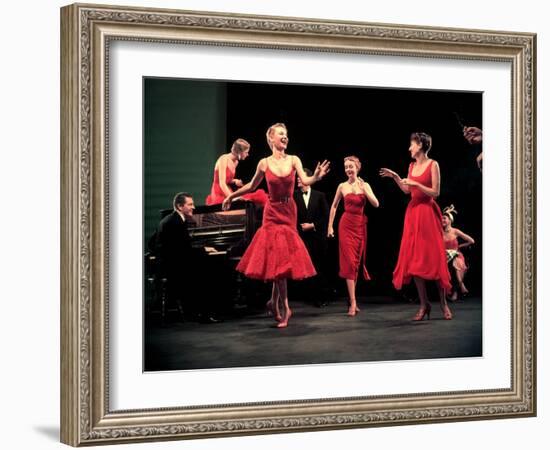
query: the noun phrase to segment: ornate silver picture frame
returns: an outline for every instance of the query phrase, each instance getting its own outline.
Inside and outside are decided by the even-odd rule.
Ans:
[[[322,20],[75,4],[61,9],[61,373],[61,442],[74,446],[286,432],[532,416],[536,414],[536,157],[536,122],[535,99],[536,77],[536,38],[535,34],[348,22],[344,23]],[[154,42],[160,44],[202,45],[304,52],[322,52],[426,59],[506,62],[511,66],[511,149],[500,149],[511,161],[510,239],[511,243],[510,386],[505,388],[325,398],[204,405],[160,406],[148,409],[114,410],[111,404],[110,367],[109,286],[111,282],[109,268],[109,162],[109,47],[116,41]]]

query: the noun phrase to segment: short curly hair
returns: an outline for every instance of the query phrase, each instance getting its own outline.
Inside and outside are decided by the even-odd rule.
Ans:
[[[427,154],[430,150],[432,146],[432,137],[426,133],[422,132],[415,132],[411,134],[410,139],[411,141],[415,141],[417,143],[421,146],[423,151]]]

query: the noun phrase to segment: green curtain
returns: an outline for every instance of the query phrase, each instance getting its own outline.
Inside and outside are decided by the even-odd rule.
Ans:
[[[144,201],[144,234],[145,244],[156,228],[160,219],[159,210],[171,208],[172,199],[175,193],[184,191],[192,194],[196,205],[202,205],[210,189],[215,161],[219,155],[227,151],[225,139],[226,133],[226,83],[188,80],[144,78],[144,153],[143,157]]]

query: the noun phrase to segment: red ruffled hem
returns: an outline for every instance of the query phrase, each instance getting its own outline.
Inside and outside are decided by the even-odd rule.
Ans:
[[[296,230],[287,225],[266,225],[259,228],[236,269],[249,278],[270,281],[281,279],[288,279],[299,280],[315,276],[316,272],[306,247]]]

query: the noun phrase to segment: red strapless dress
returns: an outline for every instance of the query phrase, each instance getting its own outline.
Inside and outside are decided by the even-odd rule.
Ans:
[[[357,194],[351,193],[344,196],[344,212],[340,220],[338,228],[339,244],[339,274],[340,278],[357,280],[359,268],[363,259],[363,261],[361,269],[365,280],[371,280],[365,265],[367,236],[367,216],[364,215],[364,208],[366,201],[366,196],[363,194]]]
[[[295,170],[285,177],[280,177],[272,173],[268,166],[265,173],[269,193],[269,197],[264,209],[262,226],[258,229],[243,256],[236,269],[248,277],[268,281],[287,278],[297,280],[314,276],[316,272],[308,252],[297,231],[297,209],[293,197],[295,177]]]
[[[210,205],[221,204],[225,198],[225,195],[220,186],[219,177],[219,170],[215,168],[213,182],[211,188],[211,193],[206,198],[205,205]],[[267,202],[267,195],[263,189],[259,189],[255,191],[241,196],[242,199],[251,201],[262,206]],[[231,171],[228,166],[226,169],[226,183],[229,185],[232,181],[234,179],[235,173]]]
[[[413,275],[427,280],[437,280],[440,286],[445,289],[451,290],[450,277],[447,264],[445,248],[443,240],[442,215],[439,207],[434,199],[415,187],[410,187],[411,199],[407,207],[405,214],[403,232],[398,259],[393,275],[393,284],[396,289],[401,289],[403,284],[409,284]],[[432,187],[431,170],[431,161],[420,176],[412,176],[413,163],[409,167],[408,177],[428,187]]]

